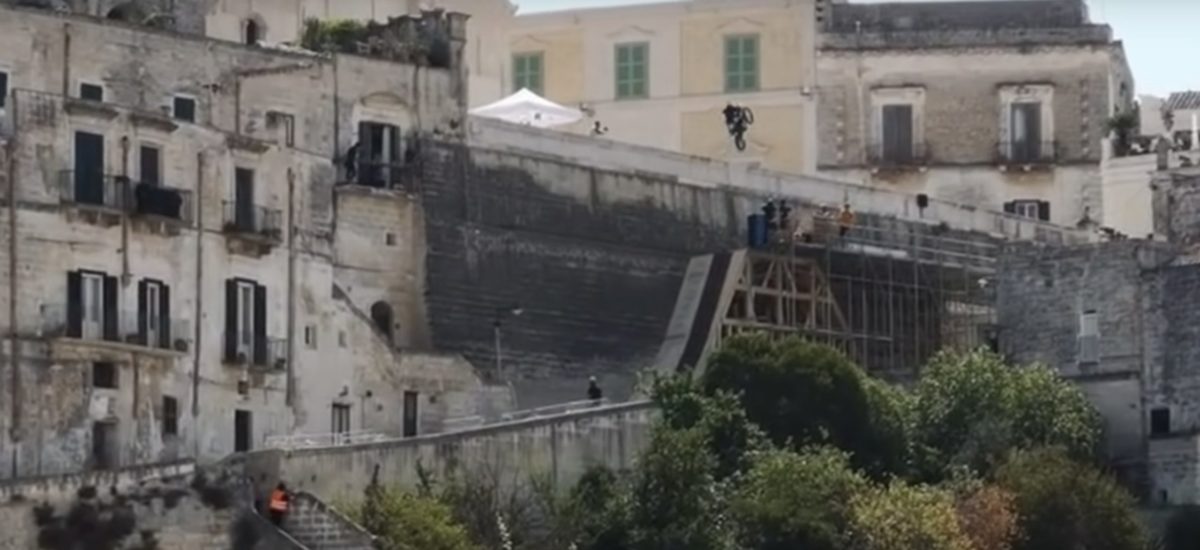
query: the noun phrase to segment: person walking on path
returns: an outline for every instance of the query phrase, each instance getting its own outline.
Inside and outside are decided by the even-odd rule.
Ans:
[[[603,393],[601,389],[598,385],[595,377],[593,376],[589,378],[589,385],[587,391],[588,399],[594,401],[600,401],[603,397]]]
[[[277,527],[281,526],[288,512],[291,498],[284,483],[280,482],[271,494],[268,507],[268,511],[271,522]]]

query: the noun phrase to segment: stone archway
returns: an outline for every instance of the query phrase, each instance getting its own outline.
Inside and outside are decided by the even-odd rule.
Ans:
[[[392,307],[384,301],[379,301],[371,306],[370,314],[372,321],[377,329],[386,337],[389,342],[394,344],[394,336],[393,331],[394,315]]]
[[[131,1],[118,4],[108,10],[105,16],[108,19],[140,24],[146,20],[149,15],[135,2]]]

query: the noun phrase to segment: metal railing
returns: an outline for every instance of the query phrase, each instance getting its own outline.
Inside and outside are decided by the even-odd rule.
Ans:
[[[142,326],[141,314],[136,310],[122,310],[119,314],[121,341],[125,343],[149,348],[184,352],[188,351],[193,338],[192,326],[189,320],[171,318],[165,324],[157,319],[146,318],[147,324],[156,326]]]
[[[340,446],[383,441],[396,438],[395,436],[375,431],[352,431],[346,432],[276,435],[268,436],[265,441],[265,447],[288,450],[306,448]]]
[[[281,371],[286,369],[287,361],[289,357],[287,340],[280,338],[255,338],[254,334],[241,331],[224,331],[223,336],[223,348],[222,357],[226,363],[249,366],[269,371]]]
[[[892,167],[907,166],[920,166],[926,164],[929,160],[927,143],[912,143],[907,147],[888,147],[882,142],[874,142],[868,145],[867,156],[868,163],[874,166]]]
[[[1005,164],[1043,164],[1055,162],[1058,158],[1058,142],[1052,141],[1009,140],[998,142],[997,147],[998,161]]]
[[[191,222],[192,203],[191,192],[175,188],[146,183],[139,183],[124,176],[103,174],[99,172],[84,172],[72,170],[64,170],[59,173],[59,193],[61,203],[83,207],[109,209],[131,214],[153,216],[185,222]]]
[[[502,414],[500,418],[500,422],[507,422],[545,416],[564,414],[572,412],[606,405],[610,404],[607,398],[602,398],[597,400],[582,400],[545,406],[531,409],[526,409]]]
[[[42,304],[39,308],[40,326],[38,336],[48,338],[71,338],[92,341],[106,341],[150,348],[178,351],[187,351],[190,347],[193,336],[190,320],[182,319],[171,319],[166,323],[159,323],[158,330],[142,328],[139,312],[135,309],[119,309],[117,313],[115,337],[106,338],[104,321],[90,323],[81,316],[74,326],[67,313],[67,305],[60,303]]]
[[[339,174],[338,181],[342,183],[382,189],[396,189],[413,190],[417,175],[416,168],[412,163],[395,161],[391,162],[372,162],[362,161],[349,165],[344,157],[335,160],[338,166]]]
[[[110,209],[125,212],[130,201],[129,192],[130,183],[129,179],[123,176],[110,175],[97,171],[86,171],[64,170],[59,172],[59,194],[61,203],[94,208]]]
[[[226,231],[243,234],[253,234],[277,240],[282,238],[282,212],[278,210],[229,200],[223,202],[223,225]]]

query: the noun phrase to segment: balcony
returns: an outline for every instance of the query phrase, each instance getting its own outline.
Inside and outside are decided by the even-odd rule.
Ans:
[[[192,194],[188,191],[147,183],[135,182],[124,176],[108,175],[97,172],[81,172],[69,170],[60,172],[59,193],[61,203],[118,217],[125,214],[182,224],[190,224],[192,219]]]
[[[881,142],[874,142],[869,145],[867,152],[868,163],[872,168],[895,169],[920,168],[927,165],[929,160],[927,145],[923,143],[912,143],[907,147],[896,147],[891,144],[885,144]]]
[[[227,233],[260,238],[275,241],[282,240],[282,214],[280,210],[267,208],[235,201],[223,201],[223,227]]]
[[[271,338],[240,331],[226,331],[223,335],[223,352],[222,356],[225,363],[233,365],[243,365],[249,368],[269,372],[281,372],[286,370],[288,358],[288,348],[287,339]]]
[[[148,183],[135,183],[133,187],[132,199],[130,206],[129,213],[133,215],[155,219],[190,224],[192,220],[192,195],[189,191]]]
[[[390,189],[410,192],[416,190],[417,174],[417,166],[411,163],[397,162],[374,162],[358,161],[352,165],[347,163],[345,158],[338,159],[339,169],[338,183],[345,185],[351,185],[379,189]]]
[[[1058,145],[1056,141],[1038,141],[1016,140],[1014,141],[1002,141],[997,144],[997,163],[1003,165],[1045,165],[1054,164],[1058,158]]]
[[[59,173],[59,194],[61,203],[89,209],[94,209],[118,213],[125,213],[129,201],[129,179],[123,176],[108,175],[98,171],[84,171],[64,170]]]
[[[118,310],[115,316],[100,320],[90,319],[83,311],[72,315],[65,304],[43,304],[40,308],[41,325],[38,336],[54,340],[62,338],[115,345],[132,346],[149,350],[182,353],[189,351],[193,334],[190,322],[182,319],[171,319],[166,322],[156,322],[152,319],[148,320],[152,326],[145,326],[137,310]]]

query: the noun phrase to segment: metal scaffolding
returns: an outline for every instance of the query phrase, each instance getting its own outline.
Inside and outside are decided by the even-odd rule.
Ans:
[[[835,220],[823,219],[816,222],[811,234],[802,236],[786,230],[764,248],[745,251],[731,266],[731,276],[736,276],[717,338],[748,331],[763,331],[780,336],[799,335],[840,348],[864,368],[887,378],[908,379],[934,354],[943,349],[965,349],[994,345],[994,317],[990,285],[996,256],[995,243],[952,238],[944,228],[899,223],[892,227],[853,225],[841,236]]]

